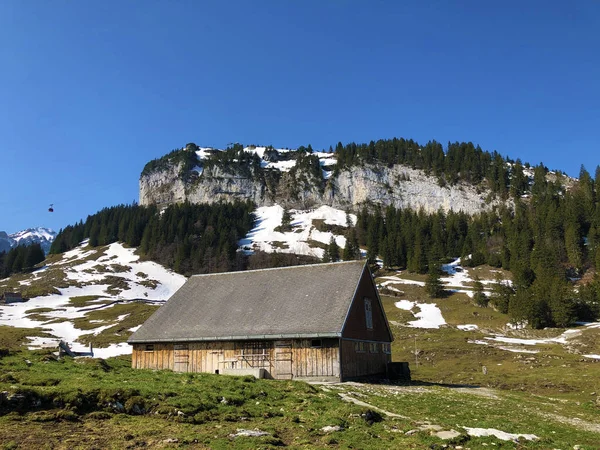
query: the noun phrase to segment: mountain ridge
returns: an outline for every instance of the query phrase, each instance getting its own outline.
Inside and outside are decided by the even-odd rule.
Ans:
[[[0,252],[9,250],[19,245],[30,245],[34,243],[39,243],[46,255],[49,252],[51,245],[57,234],[56,232],[51,229],[43,227],[34,227],[10,234],[0,230]]]
[[[226,151],[206,148],[191,149],[187,146],[185,150],[198,157],[195,165],[173,158],[171,162],[144,171],[140,177],[140,205],[156,204],[161,206],[186,201],[193,203],[210,203],[222,201],[251,200],[259,207],[279,204],[287,207],[303,209],[324,205],[342,209],[356,210],[364,205],[377,204],[402,208],[423,209],[428,212],[456,210],[474,214],[500,204],[501,200],[493,196],[491,190],[477,187],[462,181],[452,184],[442,184],[433,174],[401,164],[390,165],[371,163],[341,168],[337,167],[335,153],[319,152],[295,155],[298,151],[249,146],[239,150],[241,154],[249,155],[248,160],[234,159],[232,164],[216,161],[214,155]],[[313,159],[308,163],[303,164],[305,159]]]
[[[527,164],[484,151],[470,143],[450,144],[446,153],[435,141],[422,147],[414,142],[394,139],[360,146],[338,144],[335,150],[317,152],[305,147],[294,150],[261,146],[236,144],[224,150],[199,146],[191,143],[145,165],[139,180],[139,204],[165,206],[186,201],[193,203],[231,202],[237,200],[250,200],[259,207],[281,205],[287,208],[307,209],[324,205],[355,212],[364,206],[390,206],[424,211],[428,213],[458,211],[473,215],[502,205],[513,207],[515,198],[528,197],[535,170]],[[569,190],[577,180],[550,170],[539,164],[549,181],[558,183]]]

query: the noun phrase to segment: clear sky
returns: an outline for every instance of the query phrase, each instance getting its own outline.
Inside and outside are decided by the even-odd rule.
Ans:
[[[83,1],[7,0],[0,2],[0,229],[12,233],[35,225],[59,229],[103,208],[137,200],[139,175],[145,163],[189,142],[224,148],[228,142],[294,147],[310,144],[317,150],[340,142],[366,142],[380,138],[403,137],[420,141],[472,141],[485,149],[577,175],[582,162],[592,174],[600,160],[600,4],[597,0],[559,1],[305,1]],[[52,202],[56,212],[46,212]]]

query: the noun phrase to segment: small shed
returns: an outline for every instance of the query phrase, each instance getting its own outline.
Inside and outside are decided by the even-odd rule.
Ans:
[[[199,372],[254,375],[280,379],[345,380],[385,374],[387,365],[391,360],[391,344],[393,337],[368,265],[363,261],[343,262],[193,276],[128,339],[133,348],[132,368],[168,369],[180,372]]]
[[[0,295],[0,304],[7,304],[12,303],[23,302],[24,300],[22,297],[21,293],[15,293],[5,292]]]

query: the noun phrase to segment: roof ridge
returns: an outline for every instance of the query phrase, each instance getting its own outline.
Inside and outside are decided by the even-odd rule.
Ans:
[[[242,273],[252,273],[256,272],[269,271],[289,269],[294,269],[310,267],[325,266],[342,265],[356,263],[362,263],[362,265],[366,264],[367,260],[361,260],[342,261],[326,263],[318,263],[301,265],[278,267],[258,269],[244,270],[213,273],[203,274],[194,274],[190,276],[190,278],[199,277],[226,275]]]

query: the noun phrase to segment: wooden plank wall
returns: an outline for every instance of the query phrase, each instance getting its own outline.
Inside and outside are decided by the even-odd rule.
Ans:
[[[174,357],[173,356],[173,344],[154,344],[154,351],[144,351],[146,344],[133,344],[132,361],[132,368],[153,369],[157,370],[166,369],[173,370]]]
[[[295,377],[339,377],[340,373],[338,339],[322,339],[322,347],[318,348],[311,347],[311,340],[306,340],[294,340],[293,357],[294,355],[292,368]]]
[[[271,365],[273,348],[265,348],[268,356],[266,362],[256,358],[250,358],[246,361],[236,358],[240,351],[233,342],[194,342],[187,344],[188,362],[186,371],[186,365],[182,363],[185,344],[154,344],[154,351],[145,351],[146,344],[134,344],[132,356],[132,368],[143,368],[159,370],[164,369],[174,370],[174,345],[178,345],[178,371],[193,372],[204,372],[213,373],[226,367],[232,368],[235,361],[235,368],[242,369],[254,367],[263,368],[272,371]]]
[[[391,354],[382,353],[381,343],[377,343],[378,353],[370,353],[370,342],[364,342],[365,352],[356,352],[355,347],[356,341],[342,339],[341,343],[342,347],[341,353],[342,355],[342,372],[343,380],[359,377],[381,374],[385,373],[387,363],[391,361]]]
[[[186,366],[185,361],[185,344],[153,344],[154,351],[146,351],[146,344],[133,344],[132,367],[159,370],[165,369],[192,372],[204,372],[213,373],[217,370],[221,371],[225,368],[235,369],[262,368],[266,369],[272,377],[277,378],[275,371],[275,351],[272,341],[265,341],[264,347],[267,357],[263,359],[249,356],[246,360],[238,358],[243,342],[192,342],[187,344],[188,362]],[[339,377],[340,373],[338,339],[322,339],[322,347],[311,347],[312,340],[292,340],[292,369],[293,377]],[[176,351],[177,353],[177,368],[174,363]],[[176,345],[178,350],[173,350]]]

